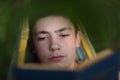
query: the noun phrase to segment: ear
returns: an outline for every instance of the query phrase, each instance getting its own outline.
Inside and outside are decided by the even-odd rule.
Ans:
[[[80,47],[80,43],[81,37],[81,32],[79,30],[76,35],[76,47]]]

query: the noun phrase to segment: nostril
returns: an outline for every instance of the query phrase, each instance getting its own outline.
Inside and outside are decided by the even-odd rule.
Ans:
[[[60,49],[60,45],[57,43],[52,43],[50,46],[51,51],[61,50]]]

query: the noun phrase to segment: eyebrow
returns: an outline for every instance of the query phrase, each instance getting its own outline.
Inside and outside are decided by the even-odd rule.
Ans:
[[[42,34],[48,34],[50,32],[46,31],[38,31],[40,32],[36,32],[35,35]],[[61,32],[67,30],[71,30],[71,28],[61,28],[61,29],[54,31],[57,32]]]
[[[48,34],[50,32],[44,31],[38,31],[40,32],[36,32],[35,35],[42,34]]]
[[[71,28],[61,28],[61,29],[54,31],[57,32],[61,32],[67,30],[71,30]]]

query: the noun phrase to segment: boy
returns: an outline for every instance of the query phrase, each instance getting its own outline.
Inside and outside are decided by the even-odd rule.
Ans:
[[[36,55],[38,59],[41,64],[41,67],[45,68],[45,65],[48,69],[49,68],[53,67],[53,69],[55,68],[59,69],[72,70],[78,69],[78,68],[80,64],[75,61],[76,49],[76,48],[80,46],[80,34],[78,31],[76,34],[75,29],[75,27],[70,19],[67,18],[59,15],[49,15],[51,16],[46,16],[38,19],[34,25],[32,31],[32,38],[34,49],[35,55]]]

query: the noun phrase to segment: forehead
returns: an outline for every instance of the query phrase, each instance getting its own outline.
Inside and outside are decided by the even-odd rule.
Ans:
[[[74,30],[74,27],[71,21],[68,19],[61,16],[49,16],[42,18],[38,19],[34,27],[34,32],[43,31],[53,31],[58,30],[62,28],[70,28]]]

